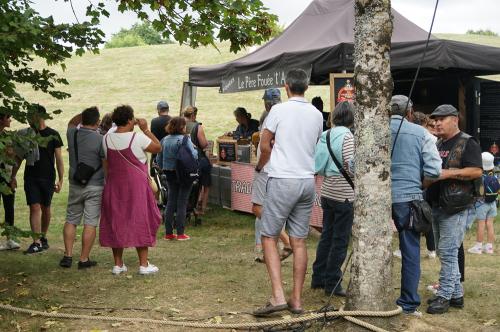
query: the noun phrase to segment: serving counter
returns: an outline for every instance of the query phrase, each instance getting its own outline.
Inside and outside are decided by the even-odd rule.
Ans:
[[[255,171],[255,165],[250,163],[236,162],[231,162],[226,165],[222,165],[214,164],[211,175],[212,179],[212,186],[209,195],[209,202],[232,210],[250,213],[252,213],[252,204],[251,200],[252,194],[252,188]],[[315,178],[316,188],[316,194],[310,221],[310,226],[322,228],[322,211],[320,203],[320,192],[323,179],[320,175]]]

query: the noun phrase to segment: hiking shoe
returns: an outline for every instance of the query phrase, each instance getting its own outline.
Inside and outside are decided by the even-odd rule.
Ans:
[[[43,237],[40,238],[41,245],[43,250],[45,250],[49,249],[49,246],[47,238]]]
[[[89,259],[88,260],[84,262],[80,261],[78,263],[78,269],[84,269],[93,267],[97,265],[97,262]]]
[[[140,266],[139,269],[139,274],[143,275],[147,275],[157,273],[159,270],[159,268],[152,264],[151,265],[148,261],[148,266],[144,267],[145,266]]]
[[[72,265],[72,257],[68,256],[63,256],[59,263],[59,266],[65,268],[70,268]]]
[[[430,303],[428,308],[427,309],[427,313],[432,314],[443,314],[447,312],[450,306],[450,301],[440,296],[438,296]]]
[[[164,237],[165,240],[173,240],[177,239],[177,235],[173,234],[166,234]]]
[[[423,316],[422,312],[418,311],[419,310],[415,310],[413,311],[403,311],[403,314],[407,316],[411,316],[415,317],[420,318]]]
[[[114,266],[112,270],[112,274],[116,275],[120,275],[119,274],[129,271],[128,270],[124,263],[121,267],[119,266]]]
[[[468,250],[469,253],[474,254],[482,254],[482,247],[475,246],[469,249]]]
[[[180,234],[182,235],[177,235],[177,240],[180,241],[184,241],[192,239],[190,238],[191,237],[186,234]]]
[[[34,242],[35,243],[32,243],[24,253],[27,254],[34,254],[39,253],[43,251],[42,245],[38,243]]]
[[[427,253],[427,257],[431,259],[435,259],[436,257],[436,251],[428,251]]]
[[[393,256],[398,258],[401,259],[402,257],[401,252],[398,248],[398,250],[396,250],[393,252]]]

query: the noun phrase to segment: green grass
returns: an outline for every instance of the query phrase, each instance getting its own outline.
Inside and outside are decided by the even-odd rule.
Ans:
[[[52,225],[49,232],[50,250],[38,256],[26,256],[19,252],[0,252],[0,301],[35,309],[88,314],[100,314],[101,310],[67,308],[73,306],[92,308],[101,307],[118,309],[103,312],[111,315],[185,319],[202,319],[230,312],[242,313],[236,317],[223,316],[223,322],[242,321],[254,321],[253,317],[245,314],[266,301],[270,286],[264,266],[253,262],[253,217],[233,212],[215,207],[207,216],[202,227],[189,227],[187,231],[194,239],[185,243],[158,241],[157,247],[151,250],[151,261],[161,268],[158,275],[144,278],[137,275],[137,259],[134,250],[126,250],[125,259],[131,271],[125,276],[111,276],[112,258],[109,250],[95,246],[92,255],[100,264],[90,271],[63,270],[57,266],[63,252],[62,234],[67,198],[67,180],[62,192],[54,197]],[[226,45],[221,46],[221,54],[211,48],[193,50],[175,45],[164,45],[119,49],[104,49],[100,55],[87,55],[70,59],[65,74],[71,85],[66,88],[74,97],[59,102],[24,88],[25,94],[53,109],[62,108],[64,113],[48,123],[63,134],[68,120],[76,113],[91,105],[97,105],[105,112],[110,112],[117,104],[130,103],[136,110],[137,115],[150,119],[154,116],[156,102],[163,98],[171,104],[172,115],[178,112],[182,81],[187,80],[188,66],[220,63],[242,56],[229,54]],[[497,331],[500,323],[500,301],[497,295],[500,290],[500,262],[498,252],[492,256],[466,256],[466,306],[464,310],[454,310],[443,316],[424,316],[422,320],[398,319],[394,324],[396,330],[425,331]],[[244,106],[257,118],[262,110],[261,91],[226,95],[219,94],[216,88],[199,88],[197,105],[200,109],[200,119],[205,125],[211,139],[235,127],[232,111],[236,106]],[[105,323],[69,320],[51,320],[0,311],[0,331],[18,331],[17,323],[21,331],[60,330],[92,330],[127,331],[144,330],[147,326],[124,323],[118,328]],[[426,285],[437,280],[440,262],[423,258],[420,291],[423,302],[430,296],[425,290]],[[20,176],[18,180],[20,186],[16,199],[16,225],[24,229],[29,229],[28,214]],[[320,308],[328,299],[320,292],[306,288],[304,296],[305,309]],[[283,268],[286,291],[291,290],[291,261],[286,261]],[[399,292],[399,278],[400,260],[394,260],[394,300]],[[328,101],[328,87],[313,87],[307,96],[320,95]],[[310,266],[314,260],[317,241],[313,236],[308,243]],[[464,246],[469,247],[474,243],[474,232],[468,232]],[[496,318],[496,325],[487,327],[484,323]],[[500,46],[500,38],[487,37],[493,42]],[[29,245],[29,240],[22,240],[23,250]],[[336,307],[342,304],[338,299],[333,299]],[[77,241],[75,255],[79,253],[80,245]],[[481,37],[470,40],[484,42]],[[306,279],[306,287],[310,281],[309,273]],[[138,310],[119,310],[126,307]],[[426,251],[422,240],[422,252]]]

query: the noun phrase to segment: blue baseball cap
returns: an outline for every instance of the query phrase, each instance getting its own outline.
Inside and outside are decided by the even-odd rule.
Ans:
[[[275,88],[271,88],[265,90],[262,100],[263,99],[266,101],[280,100],[281,98],[281,94],[279,89]]]
[[[157,105],[157,109],[158,111],[166,109],[167,111],[169,108],[169,106],[167,102],[165,101],[159,101]]]

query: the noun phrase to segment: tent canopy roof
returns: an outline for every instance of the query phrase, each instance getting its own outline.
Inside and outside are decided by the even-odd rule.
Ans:
[[[264,77],[275,77],[274,82],[255,88],[265,88],[280,85],[278,73],[283,73],[297,67],[311,70],[311,82],[315,84],[327,83],[329,72],[353,71],[354,13],[354,0],[314,0],[296,20],[280,35],[250,54],[229,62],[213,66],[191,67],[189,71],[189,81],[194,86],[224,86],[236,81],[244,75],[256,76],[259,72]],[[422,66],[424,75],[436,75],[444,71],[461,74],[474,75],[483,75],[500,73],[500,48],[439,39],[431,37],[427,54]],[[428,33],[392,9],[394,27],[392,36],[391,69],[396,79],[410,77],[409,72],[417,67],[423,53]],[[253,88],[236,89],[240,91],[253,89]]]

